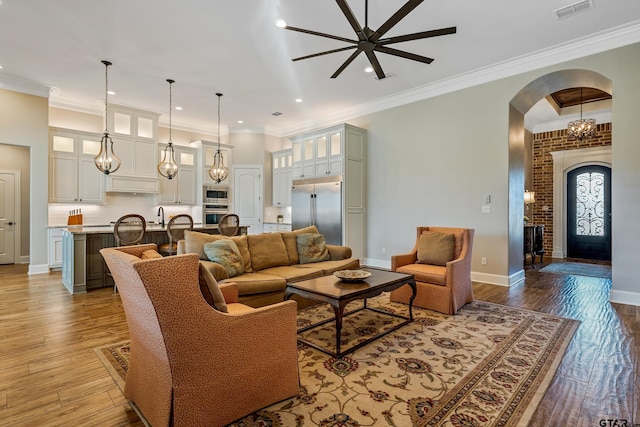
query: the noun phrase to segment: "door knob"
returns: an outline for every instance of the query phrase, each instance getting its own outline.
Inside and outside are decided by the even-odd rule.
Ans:
[[[8,222],[8,225],[14,225],[14,222]]]

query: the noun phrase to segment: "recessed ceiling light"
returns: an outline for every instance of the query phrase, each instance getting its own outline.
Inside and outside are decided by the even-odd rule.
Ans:
[[[367,73],[371,73],[375,70],[370,66],[368,67],[367,67],[363,70]]]
[[[184,108],[180,106],[176,106],[175,109],[179,111],[182,111],[183,109]]]
[[[287,25],[285,21],[281,19],[277,21],[276,22],[276,26],[278,26],[280,28],[285,28]]]
[[[295,100],[296,103],[301,103],[302,101],[302,99],[300,98],[298,98],[296,99]]]
[[[111,91],[106,92],[110,95],[116,95],[116,93],[115,92],[110,90]]]
[[[238,120],[237,123],[242,124],[245,122],[242,120]]]

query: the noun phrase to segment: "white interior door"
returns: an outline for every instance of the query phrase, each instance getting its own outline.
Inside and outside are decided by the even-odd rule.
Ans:
[[[262,167],[234,167],[233,196],[233,200],[234,212],[240,217],[240,226],[248,226],[248,234],[258,234],[262,232],[262,216],[263,208],[262,185]]]
[[[0,264],[11,264],[15,263],[16,231],[16,220],[17,216],[16,211],[16,172],[0,172],[0,209]]]

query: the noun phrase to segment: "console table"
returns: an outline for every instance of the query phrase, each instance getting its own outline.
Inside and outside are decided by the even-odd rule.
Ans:
[[[544,252],[543,243],[544,225],[524,225],[524,262],[526,266],[527,253],[531,256],[531,266],[535,265],[536,256],[540,256],[540,262],[542,264]]]

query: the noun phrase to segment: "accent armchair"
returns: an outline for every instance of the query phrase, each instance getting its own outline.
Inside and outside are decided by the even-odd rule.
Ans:
[[[237,303],[237,285],[233,283],[219,286],[226,303],[227,312],[221,312],[211,306],[202,294],[198,254],[143,259],[157,249],[155,244],[106,248],[100,251],[109,266],[119,290],[129,329],[131,344],[130,363],[126,378],[124,395],[152,426],[182,426],[191,425],[222,426],[269,405],[299,394],[296,333],[296,302],[287,301],[256,309]]]
[[[473,301],[473,290],[470,276],[471,270],[471,259],[474,230],[463,228],[431,227],[417,227],[417,236],[415,245],[410,253],[391,256],[391,267],[393,271],[414,275],[417,287],[417,294],[413,305],[448,314],[455,314],[464,304]],[[412,293],[410,286],[404,286],[391,292],[391,301],[408,303]]]

